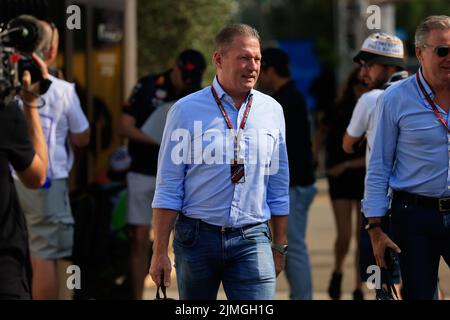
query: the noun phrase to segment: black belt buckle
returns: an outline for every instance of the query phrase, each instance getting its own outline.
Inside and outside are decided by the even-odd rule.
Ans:
[[[437,201],[439,202],[439,211],[442,212],[450,211],[450,198],[441,198]]]
[[[234,229],[233,227],[221,226],[221,232],[223,233],[233,231]]]

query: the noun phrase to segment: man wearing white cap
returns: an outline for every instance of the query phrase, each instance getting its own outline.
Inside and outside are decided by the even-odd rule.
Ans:
[[[355,147],[366,134],[367,139],[366,164],[368,161],[372,145],[373,127],[374,123],[373,118],[375,108],[378,97],[384,92],[384,90],[394,82],[405,78],[409,75],[404,69],[404,56],[403,43],[398,37],[383,33],[376,33],[369,36],[364,42],[359,52],[352,60],[361,65],[360,75],[363,80],[372,90],[362,95],[354,109],[352,117],[343,140],[343,149],[349,153],[353,153]]]
[[[376,127],[373,138],[371,155],[367,172],[365,196],[362,205],[363,211],[369,222],[367,227],[373,247],[374,256],[379,266],[386,267],[385,255],[387,248],[400,254],[400,266],[405,299],[432,299],[435,294],[440,257],[450,266],[450,142],[449,116],[450,102],[450,16],[429,16],[417,28],[415,36],[416,55],[420,63],[421,67],[416,74],[387,89],[378,101]],[[381,220],[390,207],[393,240],[384,233],[380,225]],[[388,196],[388,189],[393,189],[392,196]]]

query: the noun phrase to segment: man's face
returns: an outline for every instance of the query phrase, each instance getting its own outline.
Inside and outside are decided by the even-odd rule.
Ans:
[[[437,29],[431,31],[428,35],[425,48],[416,48],[416,55],[419,60],[425,75],[433,82],[438,85],[450,85],[450,53],[444,57],[440,57],[435,53],[434,48],[438,46],[445,46],[450,47],[450,29],[444,30]]]
[[[367,85],[369,89],[373,89],[382,87],[389,79],[389,75],[385,66],[378,64],[372,64],[370,65],[363,61],[361,61],[360,77],[363,82]]]
[[[213,58],[216,68],[219,81],[224,88],[231,96],[235,95],[239,96],[246,95],[255,85],[259,75],[261,58],[260,45],[258,39],[246,36],[236,36],[231,44],[220,52],[215,52]]]

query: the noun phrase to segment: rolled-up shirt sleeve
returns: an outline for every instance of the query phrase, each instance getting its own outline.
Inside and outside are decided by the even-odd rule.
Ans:
[[[389,98],[389,94],[383,94],[378,100],[375,112],[375,131],[373,145],[366,176],[365,187],[365,195],[362,204],[362,210],[367,218],[384,216],[389,208],[390,200],[388,195],[389,181],[394,167],[395,153],[399,131],[395,113],[394,100]]]
[[[182,106],[177,103],[171,107],[168,113],[164,130],[158,158],[158,165],[156,187],[154,198],[152,204],[153,208],[169,209],[177,211],[182,211],[184,195],[184,182],[186,162],[179,160],[184,157],[178,152],[188,152],[190,149],[190,139],[186,136],[183,138],[182,132],[186,133],[188,129],[183,124]],[[185,143],[186,148],[180,148],[180,143]],[[178,138],[182,138],[181,142]]]
[[[278,119],[279,127],[277,143],[274,151],[272,155],[267,188],[267,203],[270,209],[271,215],[289,215],[289,167],[287,153],[285,129],[285,121],[281,106]]]

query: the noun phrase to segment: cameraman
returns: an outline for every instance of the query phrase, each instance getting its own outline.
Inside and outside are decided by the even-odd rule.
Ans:
[[[30,252],[33,271],[32,288],[33,299],[40,300],[56,300],[60,297],[57,267],[58,263],[62,263],[72,255],[74,223],[69,201],[68,178],[74,159],[72,146],[83,147],[89,143],[90,135],[89,124],[83,112],[73,84],[49,75],[52,84],[46,93],[41,97],[46,103],[39,111],[43,129],[48,148],[49,159],[47,170],[47,180],[45,186],[38,190],[32,190],[16,179],[15,183],[21,206],[25,214],[29,235]],[[27,19],[42,29],[38,44],[34,50],[41,53],[43,57],[48,57],[52,41],[52,30],[47,22],[38,20],[30,16],[20,16],[21,19]]]
[[[23,184],[30,188],[38,188],[45,182],[47,163],[47,146],[45,142],[37,107],[38,103],[37,95],[39,91],[39,83],[31,85],[31,77],[29,72],[25,71],[23,77],[23,89],[20,94],[24,105],[23,113],[14,102],[7,104],[0,102],[0,231],[0,299],[30,299],[30,284],[31,272],[28,248],[27,234],[24,216],[19,204],[8,164],[12,165],[16,171],[19,178]],[[33,53],[33,59],[39,66],[45,79],[49,78],[46,65]]]

